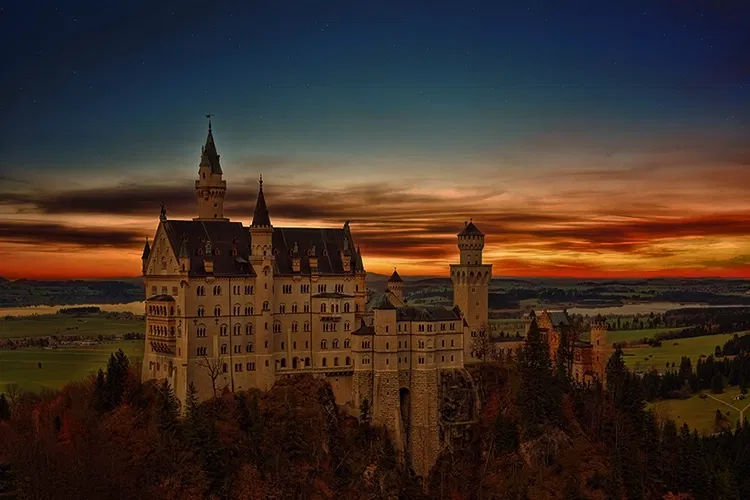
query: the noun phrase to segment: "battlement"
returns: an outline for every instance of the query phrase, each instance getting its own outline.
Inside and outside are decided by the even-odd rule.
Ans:
[[[591,330],[592,332],[597,331],[608,331],[609,327],[607,323],[602,321],[594,321],[596,322],[591,322]]]

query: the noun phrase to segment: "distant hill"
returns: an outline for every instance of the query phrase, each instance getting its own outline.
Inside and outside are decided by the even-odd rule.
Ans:
[[[113,304],[143,300],[145,292],[143,284],[138,280],[132,279],[128,281],[100,280],[76,280],[56,281],[19,279],[14,281],[7,280],[0,282],[0,307],[20,307],[41,305]]]

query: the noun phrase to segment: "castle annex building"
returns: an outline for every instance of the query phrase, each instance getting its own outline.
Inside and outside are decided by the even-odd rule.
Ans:
[[[340,228],[316,228],[274,227],[261,180],[250,226],[226,218],[223,207],[227,188],[210,124],[194,187],[198,215],[191,220],[170,220],[163,207],[152,244],[146,243],[141,259],[146,291],[146,335],[142,379],[167,379],[182,402],[192,382],[203,400],[226,390],[269,389],[279,377],[307,373],[329,380],[338,403],[356,414],[365,398],[371,405],[374,422],[387,426],[398,448],[409,452],[415,472],[424,476],[457,428],[476,419],[471,380],[463,366],[471,352],[471,336],[486,327],[488,320],[488,288],[493,266],[481,263],[485,237],[473,223],[467,223],[457,236],[461,262],[449,268],[454,287],[454,307],[406,305],[403,296],[403,281],[395,270],[384,294],[367,293],[362,255],[347,220]],[[449,398],[453,402],[447,409],[443,403]]]

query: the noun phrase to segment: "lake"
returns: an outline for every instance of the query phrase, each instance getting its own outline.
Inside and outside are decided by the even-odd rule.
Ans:
[[[41,306],[13,307],[0,307],[0,317],[9,316],[19,316],[40,315],[55,314],[60,308],[81,307],[99,307],[102,311],[113,312],[131,312],[135,314],[144,314],[145,308],[145,301],[134,301],[134,302],[119,304],[91,304],[69,305]]]
[[[694,303],[653,302],[651,303],[637,303],[627,304],[620,306],[606,307],[580,308],[576,307],[567,309],[569,313],[576,314],[594,316],[598,314],[605,315],[617,315],[630,316],[638,314],[663,313],[669,310],[678,309],[688,307],[706,308],[723,307],[749,307],[745,305],[713,305]]]

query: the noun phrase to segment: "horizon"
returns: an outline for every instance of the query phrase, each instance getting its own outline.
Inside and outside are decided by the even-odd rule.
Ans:
[[[350,219],[354,241],[361,244],[365,269],[387,276],[394,267],[405,277],[443,277],[458,258],[456,235],[470,217],[486,235],[484,258],[497,277],[595,279],[748,279],[750,272],[750,72],[746,51],[750,38],[743,22],[750,14],[750,5],[640,1],[604,6],[589,0],[573,6],[547,1],[506,6],[488,2],[460,5],[443,1],[421,8],[389,2],[374,6],[335,1],[324,5],[254,5],[232,0],[205,10],[200,4],[174,6],[137,1],[115,8],[81,0],[53,8],[40,4],[2,6],[10,27],[0,34],[6,45],[18,48],[3,55],[3,67],[15,68],[0,84],[8,99],[0,109],[9,118],[0,124],[6,144],[0,184],[0,276],[10,279],[107,279],[112,276],[139,276],[144,239],[154,237],[162,200],[170,220],[197,216],[193,187],[207,130],[205,113],[213,113],[213,131],[227,185],[226,216],[247,225],[252,216],[260,173],[274,226],[339,227]]]

